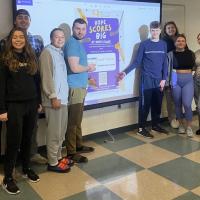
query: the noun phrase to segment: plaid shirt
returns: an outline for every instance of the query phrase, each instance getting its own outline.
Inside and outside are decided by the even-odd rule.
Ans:
[[[35,53],[37,57],[38,59],[44,47],[43,40],[41,36],[39,35],[33,35],[29,33],[28,34],[28,39],[30,44],[35,52]]]

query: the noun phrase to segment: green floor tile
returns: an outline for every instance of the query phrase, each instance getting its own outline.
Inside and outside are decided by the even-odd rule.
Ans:
[[[82,164],[78,166],[87,173],[98,181],[102,183],[111,182],[109,181],[115,180],[126,175],[136,172],[143,169],[143,168],[136,164],[122,157],[115,154],[109,154],[111,155],[104,156],[90,161],[86,164]]]
[[[162,164],[154,167],[150,168],[150,170],[174,182],[183,187],[190,190],[200,186],[200,164],[197,163],[185,158],[182,157]]]
[[[197,195],[191,192],[189,192],[185,194],[178,197],[172,200],[200,200],[200,196]]]
[[[94,139],[93,141],[112,151],[115,152],[123,150],[129,148],[144,144],[144,142],[138,139],[132,137],[126,134],[116,134],[118,135],[113,135],[115,141],[113,142],[115,143],[106,142],[104,141],[110,140],[112,139],[108,136],[110,135],[105,135],[99,138]]]
[[[42,200],[42,198],[40,198],[40,197],[32,188],[26,181],[21,181],[17,183],[18,186],[21,192],[19,194],[15,195],[11,195],[7,193],[7,192],[2,189],[2,186],[0,189],[0,199],[3,200]]]
[[[194,141],[189,138],[176,135],[176,136],[171,137],[167,138],[157,141],[153,142],[152,144],[156,145],[160,147],[168,150],[178,154],[181,155],[185,155],[191,153],[195,151],[200,150],[200,143],[196,141]]]

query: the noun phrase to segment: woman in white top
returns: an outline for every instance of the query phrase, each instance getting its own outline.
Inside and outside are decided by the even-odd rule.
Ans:
[[[195,53],[195,57],[196,57],[195,59],[196,69],[194,77],[194,99],[197,107],[199,122],[199,128],[200,126],[200,97],[199,99],[200,95],[200,49],[198,49]],[[197,36],[197,41],[200,46],[200,32]],[[196,132],[197,135],[200,135],[200,127]]]

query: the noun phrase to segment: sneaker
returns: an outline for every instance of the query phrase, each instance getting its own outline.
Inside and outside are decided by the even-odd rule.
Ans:
[[[177,119],[173,119],[170,123],[170,126],[175,129],[178,129],[180,125],[179,121]]]
[[[47,164],[47,159],[39,154],[40,153],[38,153],[34,154],[31,158],[30,161],[38,164]]]
[[[50,171],[60,173],[67,173],[71,170],[70,166],[65,164],[61,162],[58,163],[58,164],[54,166],[50,165],[47,166],[47,170]]]
[[[178,129],[178,134],[185,134],[185,129],[181,124]]]
[[[27,170],[23,170],[23,174],[24,172],[23,176],[24,178],[28,178],[31,182],[35,183],[41,180],[40,179],[39,177],[32,169],[28,168]]]
[[[145,128],[139,128],[137,134],[138,135],[148,138],[152,138],[151,139],[155,137],[150,133],[149,134],[149,130],[148,132]]]
[[[65,157],[61,159],[60,158],[59,163],[62,163],[71,167],[74,165],[74,161],[71,159],[67,157]]]
[[[193,135],[193,131],[191,127],[187,127],[186,132],[188,137],[192,137]]]
[[[169,134],[169,132],[158,125],[156,125],[152,127],[152,131],[155,132],[164,133],[165,134]]]
[[[199,128],[196,132],[196,135],[200,135],[200,130]]]
[[[79,154],[69,154],[68,157],[76,163],[87,163],[88,161],[87,157],[83,156]]]
[[[77,147],[76,150],[78,153],[89,153],[94,151],[95,149],[95,148],[87,146],[80,146],[82,147]]]
[[[6,178],[8,179],[4,178],[2,183],[2,187],[8,194],[12,194],[12,195],[20,193],[20,191],[16,184],[14,179],[12,178]]]

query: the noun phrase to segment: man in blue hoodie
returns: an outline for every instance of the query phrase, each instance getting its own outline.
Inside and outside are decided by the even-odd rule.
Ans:
[[[137,134],[148,138],[152,138],[154,137],[149,131],[145,129],[146,123],[150,108],[151,108],[152,130],[158,132],[167,134],[168,132],[164,129],[159,126],[159,122],[160,118],[162,101],[163,90],[165,85],[168,70],[167,61],[167,48],[165,42],[159,39],[161,31],[161,26],[158,21],[154,21],[150,23],[150,30],[151,38],[141,42],[138,51],[135,61],[127,68],[122,72],[118,73],[118,80],[122,80],[129,72],[139,66],[141,66],[141,79],[139,93],[139,128]]]

